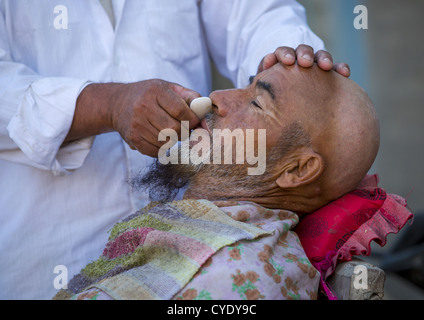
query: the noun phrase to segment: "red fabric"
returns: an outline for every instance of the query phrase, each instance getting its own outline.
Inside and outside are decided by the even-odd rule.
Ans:
[[[389,194],[384,190],[378,187],[378,175],[368,175],[357,189],[334,201],[313,213],[309,214],[301,220],[295,230],[298,235],[306,253],[312,263],[321,273],[321,288],[330,298],[334,298],[326,284],[326,280],[333,272],[338,262],[351,260],[354,255],[370,255],[370,242],[375,241],[381,246],[385,246],[386,238],[389,233],[397,233],[413,215],[407,208],[405,199],[393,194]]]

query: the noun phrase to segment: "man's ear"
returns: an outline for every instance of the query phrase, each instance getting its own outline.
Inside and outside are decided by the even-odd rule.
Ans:
[[[318,154],[311,150],[302,150],[301,152],[297,152],[283,161],[281,169],[281,174],[276,181],[277,185],[281,188],[295,188],[300,186],[309,184],[319,178],[324,170],[324,159]]]

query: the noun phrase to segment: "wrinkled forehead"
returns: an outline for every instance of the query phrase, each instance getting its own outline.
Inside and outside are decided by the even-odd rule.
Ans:
[[[296,72],[296,70],[294,70],[294,66],[288,66],[278,63],[268,69],[263,71],[256,76],[255,78],[259,79],[263,79],[265,78],[269,80],[274,80],[285,79],[289,77],[291,73],[293,76]]]
[[[290,101],[294,102],[299,99],[304,99],[310,97],[311,93],[306,87],[310,85],[311,82],[316,81],[317,77],[313,73],[305,74],[305,69],[296,65],[288,66],[280,64],[276,64],[270,68],[260,73],[254,77],[254,82],[250,82],[255,86],[263,89],[266,88],[273,93],[274,102],[279,102],[286,103]]]
[[[269,81],[273,83],[277,94],[288,98],[287,94],[293,99],[297,100],[299,99],[314,104],[325,101],[330,101],[336,96],[343,97],[344,93],[352,88],[351,80],[343,76],[332,70],[328,71],[323,70],[316,64],[308,68],[301,67],[297,63],[289,66],[278,64],[263,72],[262,76]]]
[[[295,79],[290,74],[290,70],[284,66],[279,64],[276,64],[270,68],[256,75],[249,78],[250,86],[260,89],[268,93],[271,97],[274,102],[278,101],[282,95],[282,91],[290,87],[290,83],[294,83]]]
[[[280,64],[276,64],[270,68],[258,74],[254,79],[258,83],[265,84],[269,86],[274,94],[276,99],[286,98],[290,97],[295,98],[302,94],[302,88],[310,82],[315,80],[316,76],[312,74],[306,77],[304,68],[300,67],[296,65],[288,66]]]
[[[256,76],[257,79],[271,84],[273,88],[276,98],[275,111],[285,116],[288,120],[297,121],[306,126],[319,126],[330,119],[340,104],[336,102],[339,98],[343,100],[344,92],[348,87],[345,82],[350,81],[333,71],[325,71],[321,69],[315,64],[311,68],[306,68],[296,65],[289,66],[278,64]]]

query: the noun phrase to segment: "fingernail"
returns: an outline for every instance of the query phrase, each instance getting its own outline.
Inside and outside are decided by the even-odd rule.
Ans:
[[[288,59],[293,59],[294,57],[292,54],[288,53],[287,53],[283,56]]]
[[[329,58],[325,57],[324,59],[323,57],[323,61],[330,63],[331,63],[331,60]]]
[[[312,61],[312,59],[310,55],[306,54],[305,54],[301,57],[304,59],[310,61]]]

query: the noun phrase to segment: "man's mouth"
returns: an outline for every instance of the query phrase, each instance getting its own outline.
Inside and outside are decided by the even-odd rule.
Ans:
[[[212,132],[211,128],[210,128],[213,122],[212,121],[212,114],[210,113],[209,112],[203,120],[201,120],[201,121],[198,125],[194,130],[199,129],[203,129],[207,131],[210,136],[212,136]],[[209,121],[209,125],[208,123]]]
[[[206,130],[207,132],[208,130],[208,132],[211,137],[211,130],[210,130],[206,120],[206,118],[205,118],[201,121],[200,126],[200,127]]]
[[[193,131],[192,134],[195,130],[199,129],[203,129],[206,130],[208,134],[210,139],[211,139],[212,135],[212,132],[208,124],[208,118],[210,122],[211,116],[208,114],[199,124]],[[189,145],[190,145],[191,148],[199,142],[200,141],[190,141]]]

